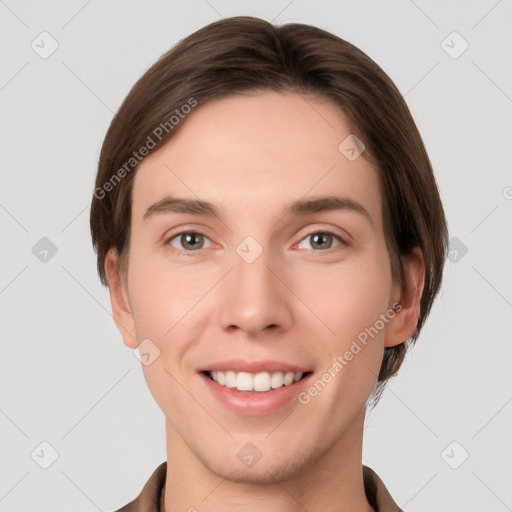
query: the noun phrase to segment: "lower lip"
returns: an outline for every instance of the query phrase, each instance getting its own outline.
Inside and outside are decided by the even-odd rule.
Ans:
[[[272,413],[283,407],[287,404],[293,401],[312,375],[311,373],[307,375],[302,379],[289,385],[263,392],[247,391],[241,391],[221,385],[211,379],[203,373],[198,373],[206,385],[218,400],[229,409],[239,414],[252,415],[260,415]]]

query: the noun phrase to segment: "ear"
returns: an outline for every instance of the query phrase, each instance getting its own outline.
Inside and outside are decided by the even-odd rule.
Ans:
[[[119,274],[117,267],[118,257],[116,249],[113,248],[109,250],[105,259],[105,272],[107,277],[109,290],[111,301],[113,317],[115,323],[122,336],[125,345],[130,348],[135,349],[138,345],[136,334],[134,317],[129,302],[127,290],[127,285]]]
[[[401,305],[395,309],[395,315],[388,323],[386,330],[384,347],[390,347],[395,346],[406,341],[412,334],[416,328],[420,312],[420,302],[424,286],[425,274],[425,266],[423,256],[421,250],[416,246],[409,255],[401,257],[405,279],[405,285],[401,290],[398,284],[394,302],[398,302]]]

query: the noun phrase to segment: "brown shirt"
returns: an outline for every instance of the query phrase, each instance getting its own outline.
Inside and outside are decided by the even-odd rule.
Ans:
[[[161,512],[160,503],[162,491],[165,483],[166,477],[167,463],[164,462],[158,466],[144,486],[139,496],[116,512]],[[371,468],[363,465],[363,476],[366,495],[369,502],[376,512],[404,512],[396,504],[380,478]]]

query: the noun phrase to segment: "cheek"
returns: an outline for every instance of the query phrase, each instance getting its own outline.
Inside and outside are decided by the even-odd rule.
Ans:
[[[296,273],[293,288],[305,303],[329,329],[324,329],[330,344],[341,348],[359,335],[364,329],[373,325],[382,313],[387,310],[391,283],[391,277],[389,268],[379,255],[379,249],[367,252],[359,257],[355,256],[344,262],[333,265],[318,265],[313,269],[305,269]],[[308,317],[312,318],[309,312]]]
[[[138,321],[139,328],[145,330],[145,336],[151,334],[158,338],[162,337],[176,322],[179,318],[183,317],[193,304],[193,300],[197,293],[200,286],[197,279],[186,279],[176,270],[166,269],[158,266],[148,257],[142,256],[138,258],[134,257],[130,263],[130,291],[133,312]]]
[[[149,338],[159,347],[167,368],[174,368],[191,347],[200,339],[212,315],[205,312],[207,307],[212,308],[211,301],[208,300],[208,293],[215,285],[219,277],[205,266],[202,270],[197,268],[192,272],[186,267],[173,267],[153,261],[148,257],[133,258],[130,270],[132,277],[130,291],[133,313],[136,320],[138,340]]]
[[[339,421],[343,421],[344,407],[337,407],[342,403],[347,406],[360,403],[369,396],[377,378],[382,360],[386,324],[382,322],[381,317],[388,309],[389,292],[391,281],[391,275],[376,257],[361,260],[329,276],[329,288],[322,293],[317,289],[311,299],[316,299],[323,320],[333,332],[318,340],[318,353],[322,353],[323,369],[336,374],[331,395],[324,396],[326,401],[332,400],[328,408]]]
[[[163,411],[184,410],[190,402],[190,397],[179,383],[183,381],[182,362],[190,349],[201,336],[201,332],[205,329],[200,300],[213,284],[212,277],[196,275],[192,278],[175,269],[171,271],[148,264],[149,258],[134,259],[130,271],[133,276],[130,287],[133,314],[136,319],[138,341],[149,338],[159,350],[158,356],[151,364],[142,366],[144,376],[152,396]]]

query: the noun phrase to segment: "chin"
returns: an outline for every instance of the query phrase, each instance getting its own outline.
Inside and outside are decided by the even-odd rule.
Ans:
[[[230,458],[226,453],[214,455],[210,458],[199,457],[205,467],[216,476],[231,482],[243,484],[264,485],[288,481],[298,476],[310,466],[321,455],[317,452],[307,453],[298,453],[297,448],[293,448],[288,458],[284,458],[282,449],[276,448],[277,456],[270,453],[260,453],[260,459],[244,462],[244,455],[252,453],[257,457],[256,448],[244,444],[245,450],[241,449]]]
[[[292,462],[277,465],[260,460],[257,464],[252,467],[245,467],[240,463],[236,463],[220,468],[215,464],[208,469],[217,476],[228,481],[235,483],[253,485],[266,485],[289,480],[295,477],[298,469]]]

